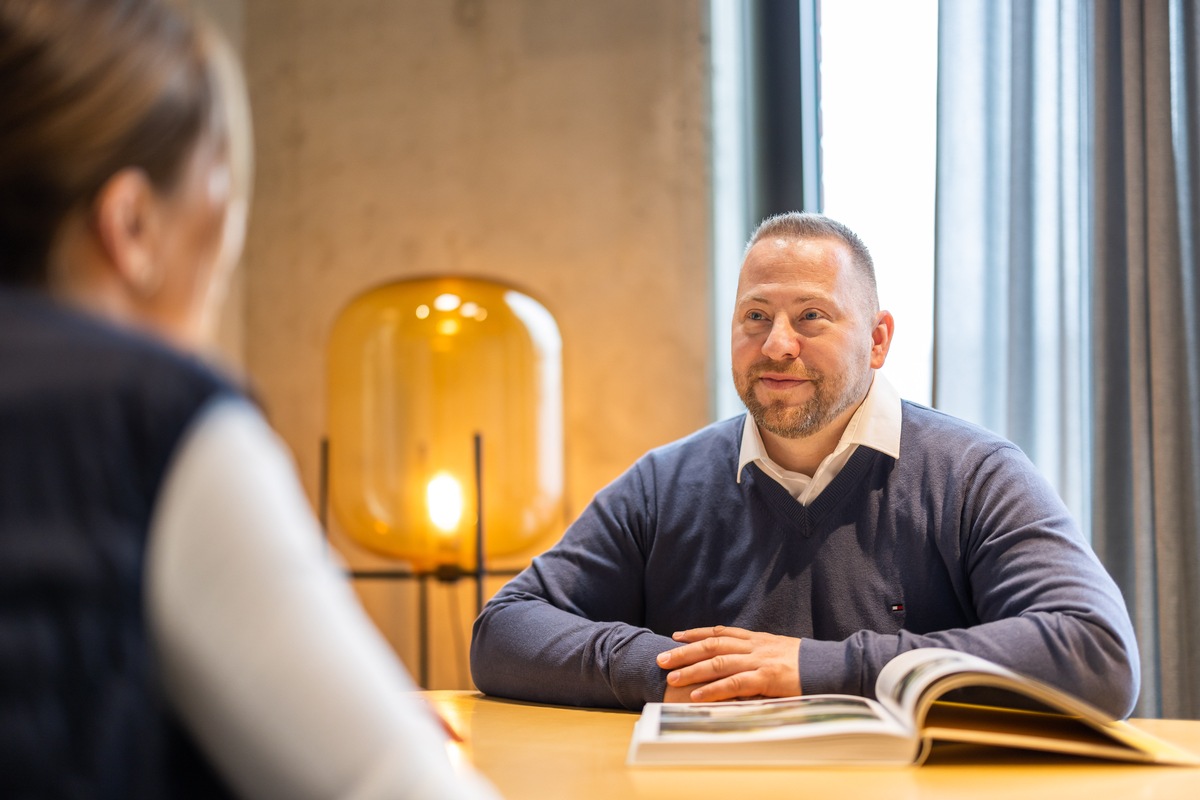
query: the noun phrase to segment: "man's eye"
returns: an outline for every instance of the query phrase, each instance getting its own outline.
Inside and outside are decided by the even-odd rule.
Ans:
[[[747,319],[753,321],[765,321],[767,318],[763,312],[759,311],[751,311],[747,313]]]
[[[817,320],[821,318],[821,312],[814,310],[808,310],[801,315],[801,319],[807,321],[813,321]]]

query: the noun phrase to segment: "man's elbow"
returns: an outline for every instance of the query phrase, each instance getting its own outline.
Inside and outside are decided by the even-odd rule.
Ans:
[[[1140,689],[1140,658],[1137,644],[1130,625],[1129,631],[1104,632],[1098,642],[1099,656],[1090,665],[1098,679],[1096,695],[1092,702],[1103,710],[1115,717],[1123,719],[1133,713],[1138,700]]]
[[[488,608],[474,622],[469,650],[469,664],[472,681],[477,689],[485,694],[494,695],[502,693],[497,683],[497,671],[494,667],[498,660],[490,645],[493,638],[489,636],[488,625]]]
[[[1140,694],[1140,667],[1138,652],[1136,649],[1122,653],[1122,657],[1113,669],[1113,692],[1111,701],[1119,718],[1125,718],[1131,715],[1135,709]]]

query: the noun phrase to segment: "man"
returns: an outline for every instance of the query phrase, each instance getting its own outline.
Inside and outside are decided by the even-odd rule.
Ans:
[[[879,309],[871,256],[854,232],[823,216],[793,213],[767,219],[753,235],[741,271],[732,329],[734,383],[749,412],[650,452],[597,496],[561,540],[498,593],[476,623],[471,653],[474,682],[485,693],[550,703],[638,708],[647,701],[698,701],[835,692],[870,696],[881,667],[901,651],[935,645],[970,652],[1064,688],[1119,717],[1131,712],[1139,684],[1136,643],[1122,598],[1054,491],[1014,445],[980,428],[901,399],[880,374],[893,335],[893,317]]]

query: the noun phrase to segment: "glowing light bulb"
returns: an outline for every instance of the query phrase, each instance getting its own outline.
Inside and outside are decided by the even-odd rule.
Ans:
[[[446,472],[439,472],[430,481],[427,487],[426,498],[430,519],[435,527],[445,533],[453,533],[458,527],[462,517],[464,508],[464,499],[461,485],[458,480]]]

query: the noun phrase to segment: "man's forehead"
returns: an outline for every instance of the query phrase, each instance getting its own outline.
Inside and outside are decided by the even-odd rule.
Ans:
[[[757,282],[778,283],[837,283],[839,276],[847,272],[851,261],[848,250],[839,241],[824,239],[794,239],[772,238],[757,242],[747,253],[739,274],[739,288]]]
[[[792,255],[798,257],[812,257],[849,255],[849,248],[840,240],[830,237],[790,237],[785,235],[765,236],[747,250],[747,257],[756,252],[765,255]]]
[[[739,308],[747,303],[763,303],[785,307],[817,302],[845,308],[858,304],[864,297],[864,290],[850,250],[843,242],[834,238],[808,238],[766,237],[750,248],[740,271],[735,303]]]

